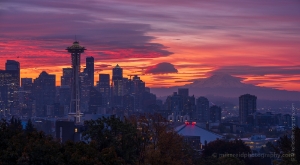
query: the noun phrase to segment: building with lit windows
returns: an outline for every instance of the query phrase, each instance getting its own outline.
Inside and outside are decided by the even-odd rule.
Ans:
[[[108,74],[99,74],[98,89],[102,96],[102,105],[105,109],[106,108],[110,106],[110,75]]]
[[[256,109],[257,103],[256,105],[257,98],[256,96],[248,94],[246,94],[239,97],[239,114],[240,124],[248,124],[247,120],[248,116],[255,113],[257,108]]]
[[[39,77],[34,80],[33,85],[33,92],[36,105],[36,114],[33,114],[33,116],[43,117],[52,115],[52,113],[46,113],[50,111],[49,110],[51,105],[52,107],[55,101],[56,88],[55,84],[56,80],[56,76],[54,75],[48,74],[47,72],[43,71],[39,76]]]
[[[14,70],[0,70],[0,112],[1,116],[16,115],[20,114],[19,113],[18,101],[19,81],[19,72]]]
[[[196,107],[197,105],[198,120],[202,121],[203,122],[209,122],[210,118],[209,107],[209,102],[207,98],[205,97],[199,97],[198,99],[197,97],[196,103],[197,103]]]
[[[115,68],[113,68],[112,73],[112,100],[113,106],[120,107],[122,106],[123,87],[123,69],[117,64]]]

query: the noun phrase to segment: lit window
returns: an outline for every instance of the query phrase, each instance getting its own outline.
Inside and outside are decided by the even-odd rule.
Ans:
[[[79,132],[78,131],[77,127],[76,129],[75,127],[75,133]]]

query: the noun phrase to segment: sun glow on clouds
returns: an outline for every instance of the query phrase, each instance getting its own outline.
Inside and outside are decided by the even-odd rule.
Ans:
[[[216,72],[221,71],[244,78],[243,82],[261,86],[300,91],[299,79],[300,73],[296,66],[300,64],[299,52],[300,38],[300,12],[298,8],[300,2],[290,0],[284,1],[278,0],[259,2],[234,0],[224,1],[169,1],[165,0],[155,1],[118,0],[108,1],[100,0],[83,3],[77,0],[71,2],[53,1],[39,1],[35,0],[23,1],[17,0],[13,2],[0,2],[0,48],[0,62],[2,70],[7,59],[18,60],[21,64],[21,77],[29,77],[36,78],[44,70],[52,74],[56,74],[57,85],[60,85],[60,77],[62,73],[62,68],[71,66],[71,59],[65,48],[71,45],[75,34],[81,45],[87,48],[81,59],[83,69],[86,56],[93,56],[95,60],[95,82],[101,73],[111,74],[113,67],[117,64],[124,68],[124,76],[135,74],[140,74],[141,79],[145,81],[147,86],[154,87],[164,86],[164,87],[184,85],[198,78],[205,78]],[[154,74],[146,73],[147,69],[164,62],[170,63],[177,69],[177,73]],[[294,69],[286,69],[290,66]]]

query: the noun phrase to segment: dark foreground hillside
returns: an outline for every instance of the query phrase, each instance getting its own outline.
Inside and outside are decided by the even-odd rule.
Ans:
[[[157,115],[136,118],[132,118],[122,121],[117,118],[103,118],[95,120],[87,121],[85,123],[86,130],[83,135],[87,139],[83,142],[67,142],[63,144],[42,132],[37,132],[29,119],[25,129],[22,129],[21,121],[13,118],[10,121],[0,120],[0,165],[77,165],[120,165],[130,164],[143,165],[158,165],[162,164],[167,165],[197,164],[202,165],[206,164],[209,165],[254,164],[256,165],[273,163],[278,164],[297,164],[297,161],[292,162],[290,158],[273,159],[269,158],[264,159],[234,156],[225,156],[227,155],[247,153],[251,152],[250,148],[241,141],[237,140],[228,142],[227,141],[219,140],[206,144],[202,152],[196,151],[185,144],[183,138],[171,129],[162,117]],[[274,152],[280,154],[290,154],[292,149],[291,147],[292,141],[288,136],[284,136],[279,141],[277,145],[270,144],[261,149],[263,153],[269,153]],[[299,163],[299,142],[296,140],[295,147],[296,159]],[[295,132],[295,139],[300,138],[300,132],[298,127]]]

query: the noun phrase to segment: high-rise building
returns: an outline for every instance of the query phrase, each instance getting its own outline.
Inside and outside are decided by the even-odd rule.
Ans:
[[[257,97],[253,95],[247,94],[245,94],[239,97],[239,114],[240,124],[247,124],[247,120],[249,114],[250,115],[256,112],[256,105]]]
[[[72,79],[72,68],[63,68],[63,75],[61,77],[61,86],[67,86],[71,87]]]
[[[180,95],[184,97],[188,97],[189,95],[189,89],[187,88],[178,88],[178,95]]]
[[[14,70],[0,70],[0,112],[2,116],[13,115],[18,115],[18,101],[19,79],[19,75],[18,71]]]
[[[209,114],[210,116],[209,109],[209,102],[207,98],[203,97],[199,97],[196,102],[197,102],[197,106],[198,120],[205,122],[208,122],[210,119]]]
[[[70,113],[68,113],[72,116],[74,115],[76,119],[76,123],[80,123],[80,118],[81,114],[80,109],[80,81],[79,77],[80,71],[80,55],[86,50],[85,47],[80,46],[78,41],[74,41],[72,46],[68,47],[67,48],[68,52],[71,53],[72,67],[72,77],[71,92],[71,96]]]
[[[193,94],[193,96],[185,96],[187,95],[183,96],[181,94],[183,101],[183,110],[184,114],[188,114],[192,120],[198,119],[198,114],[196,110],[195,98]]]
[[[133,89],[132,88],[133,85],[131,84],[133,83],[130,79],[126,78],[123,78],[122,84],[123,86],[123,96],[129,94],[131,94]]]
[[[221,122],[221,111],[222,111],[221,107],[214,105],[212,107],[211,105],[209,112],[210,110],[210,121],[213,122]]]
[[[33,89],[33,85],[32,78],[21,78],[21,90],[19,92],[19,100],[21,112],[22,116],[23,115],[31,116],[32,115],[33,107],[33,95],[32,91]]]
[[[112,78],[112,98],[113,106],[122,106],[123,87],[123,69],[117,64],[115,68],[113,68],[112,73],[113,71]]]
[[[132,79],[131,93],[134,97],[134,101],[135,107],[134,107],[135,109],[133,110],[137,111],[141,111],[143,106],[143,102],[144,98],[142,97],[145,95],[143,95],[145,91],[145,82],[143,82],[136,74]],[[156,101],[156,98],[155,99]]]
[[[18,92],[20,85],[20,64],[18,61],[12,60],[7,60],[5,64],[5,70],[6,72],[11,74],[12,77],[10,79],[8,83],[11,83],[6,85],[9,89],[8,92],[9,98],[8,102],[10,114],[17,115],[20,113],[19,100],[18,96],[19,96]]]
[[[90,85],[90,86],[94,86],[94,58],[92,57],[86,57],[86,71]]]
[[[89,94],[90,90],[89,92],[91,85],[90,80],[88,76],[87,69],[85,68],[83,72],[81,72],[79,76],[80,78],[80,111],[83,112],[87,112],[89,107],[88,103],[89,101]]]
[[[156,103],[156,95],[151,93],[150,94],[150,90],[148,90],[143,93],[143,98],[142,96],[143,100],[142,105],[143,112],[148,113],[154,113],[161,109],[160,108]]]
[[[70,108],[71,96],[71,87],[66,85],[67,86],[61,86],[59,89],[59,101],[60,105],[64,107],[64,115],[67,115],[70,109],[68,108]]]
[[[177,94],[177,92],[174,92],[172,96],[168,96],[167,101],[166,99],[167,109],[169,110],[173,113],[177,115],[186,115],[183,112],[183,105],[182,96]]]
[[[21,86],[23,90],[32,90],[33,83],[32,78],[22,78],[21,81]]]
[[[33,114],[33,116],[38,116],[42,117],[47,116],[47,110],[51,109],[50,107],[54,105],[55,99],[56,90],[55,81],[56,83],[55,75],[51,75],[44,71],[39,75],[39,77],[34,80],[33,86],[34,92],[34,97],[36,104],[36,114]]]
[[[102,106],[106,108],[110,106],[110,75],[108,74],[99,74],[98,90],[99,90],[102,96]]]
[[[134,112],[134,105],[135,107],[134,102],[134,96],[129,94],[127,94],[123,96],[123,102],[124,114],[128,115],[132,115]]]
[[[17,71],[18,76],[18,80],[16,81],[17,85],[21,86],[20,85],[20,63],[18,61],[12,60],[7,60],[5,66],[5,70],[10,71]]]
[[[95,87],[90,87],[89,92],[90,92],[89,95],[89,103],[88,101],[89,109],[89,113],[96,114],[98,114],[100,111],[101,106],[102,102],[101,94],[98,90],[97,91]]]

